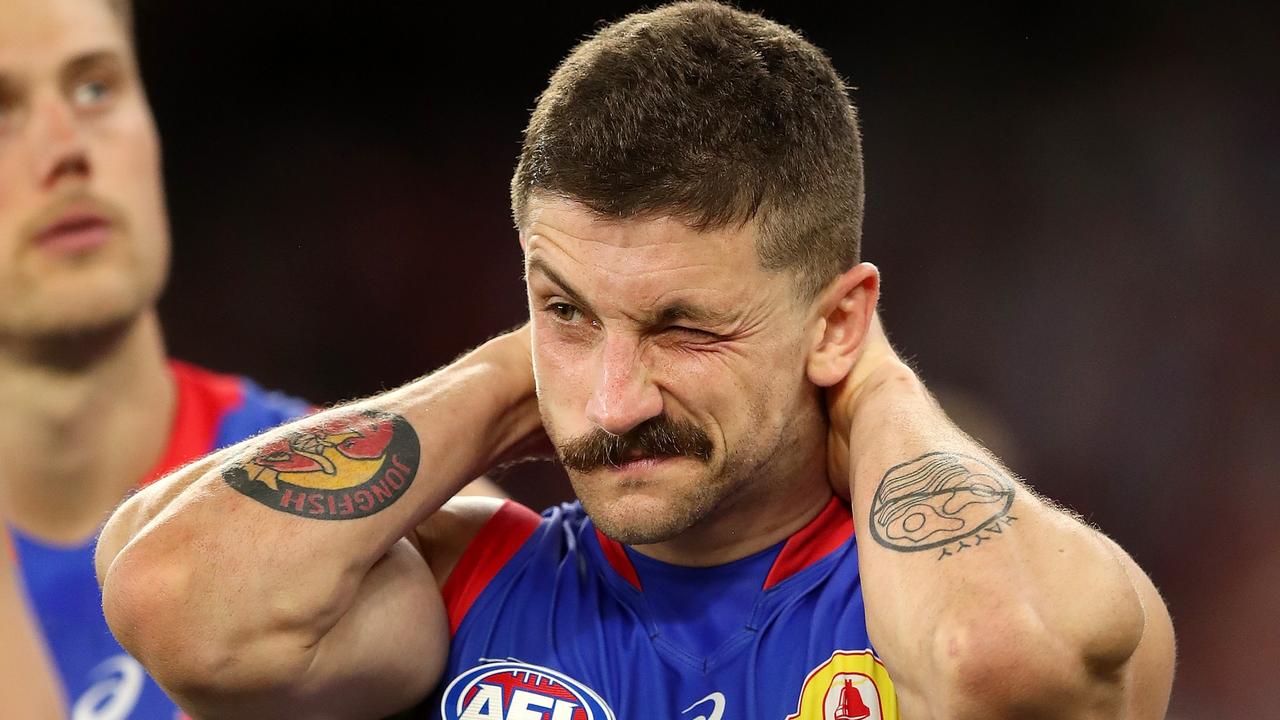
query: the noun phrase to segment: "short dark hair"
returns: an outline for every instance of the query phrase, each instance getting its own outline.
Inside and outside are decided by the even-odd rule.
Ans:
[[[529,201],[535,193],[567,197],[606,217],[622,219],[662,213],[678,217],[695,229],[707,231],[758,220],[757,250],[764,268],[796,270],[802,295],[810,299],[833,278],[858,262],[864,200],[863,163],[856,113],[845,86],[825,54],[795,31],[757,15],[715,2],[680,2],[625,17],[579,44],[558,67],[531,114],[510,191],[516,226],[523,227]]]

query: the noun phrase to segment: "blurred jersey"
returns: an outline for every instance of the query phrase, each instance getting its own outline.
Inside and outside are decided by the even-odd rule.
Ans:
[[[579,504],[566,504],[539,515],[509,500],[484,527],[451,574],[443,590],[454,634],[446,674],[431,705],[446,720],[629,720],[646,717],[681,719],[898,720],[893,685],[868,640],[850,510],[834,498],[821,514],[789,539],[756,555],[714,568],[691,568],[659,563],[611,540],[597,531]]]
[[[33,607],[63,683],[72,720],[169,720],[182,714],[141,667],[116,643],[103,617],[101,596],[95,576],[93,557],[95,538],[74,546],[49,545],[10,528],[19,565]],[[169,367],[177,386],[176,414],[164,456],[139,486],[146,485],[172,470],[214,450],[235,443],[310,411],[307,403],[263,390],[248,379],[217,374],[172,360]]]

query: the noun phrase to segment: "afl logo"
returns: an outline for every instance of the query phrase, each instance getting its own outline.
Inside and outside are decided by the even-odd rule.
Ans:
[[[416,433],[402,417],[388,413],[368,411],[327,420],[259,447],[250,459],[223,469],[223,479],[238,491],[270,507],[301,516],[332,520],[358,518],[374,514],[391,504],[407,490],[417,469],[420,449]]]
[[[547,668],[515,661],[495,661],[474,667],[455,678],[446,689],[441,704],[441,720],[616,720],[613,712],[597,694],[577,681],[561,673]]]

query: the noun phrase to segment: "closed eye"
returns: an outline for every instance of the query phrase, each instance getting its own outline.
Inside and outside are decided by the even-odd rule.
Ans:
[[[719,336],[714,333],[705,330],[684,326],[673,325],[663,329],[663,334],[682,340],[688,340],[702,342],[707,342],[719,339]]]

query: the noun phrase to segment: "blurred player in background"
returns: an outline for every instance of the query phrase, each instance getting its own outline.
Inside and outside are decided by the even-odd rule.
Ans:
[[[162,184],[160,143],[137,67],[128,0],[4,0],[0,6],[0,511],[6,533],[0,578],[0,607],[8,634],[0,649],[0,669],[19,668],[0,677],[0,718],[55,717],[18,702],[56,703],[55,686],[72,718],[174,718],[178,709],[112,637],[104,621],[92,561],[94,541],[103,521],[128,493],[184,463],[310,410],[307,403],[266,392],[245,378],[217,374],[167,358],[155,306],[169,270],[170,241]],[[59,679],[54,683],[39,669],[48,663],[37,637],[43,637]],[[24,615],[23,583],[39,627],[32,628]]]
[[[0,628],[4,628],[4,644],[0,651],[0,709],[4,710],[5,717],[26,718],[33,720],[52,720],[63,716],[60,691],[43,643],[36,630],[12,560],[13,551],[7,533],[0,533]]]
[[[211,373],[167,358],[155,307],[167,274],[170,246],[162,185],[160,144],[135,61],[128,5],[122,0],[7,0],[0,4],[0,459],[0,508],[16,554],[17,567],[58,675],[67,710],[72,717],[173,718],[177,708],[114,641],[103,620],[91,562],[94,540],[105,517],[129,492],[181,464],[307,411],[307,404],[264,392],[246,379]],[[19,648],[6,644],[0,652],[15,654]],[[17,696],[5,694],[0,703],[14,702]]]
[[[1173,636],[1167,610],[1146,575],[1119,546],[1040,497],[949,421],[914,372],[893,352],[875,317],[880,273],[859,259],[864,178],[857,120],[844,85],[823,53],[790,29],[721,4],[696,1],[627,16],[580,44],[558,68],[532,114],[512,186],[512,205],[524,254],[531,323],[398,390],[297,422],[182,469],[128,500],[105,527],[97,556],[108,618],[127,646],[201,717],[373,718],[435,695],[431,715],[448,720],[692,717],[808,720],[1162,718],[1172,680]],[[569,473],[579,502],[536,514],[512,502],[447,500],[466,478],[524,452],[545,431]]]

